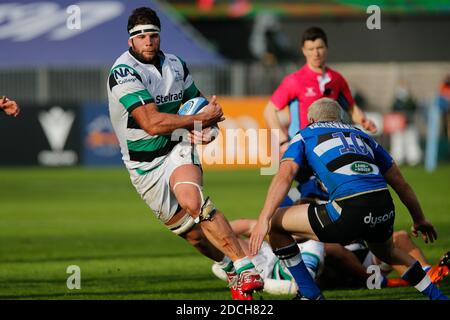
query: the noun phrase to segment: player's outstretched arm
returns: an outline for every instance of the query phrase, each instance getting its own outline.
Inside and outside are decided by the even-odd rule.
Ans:
[[[194,128],[194,121],[200,121],[205,128],[216,123],[224,120],[223,116],[223,112],[214,95],[209,104],[205,106],[204,111],[195,115],[183,116],[161,112],[159,112],[157,105],[154,103],[149,103],[137,108],[132,111],[132,116],[138,123],[141,128],[151,135],[156,135],[169,134],[176,130],[176,129],[183,128],[190,130]]]
[[[398,195],[403,204],[407,207],[410,214],[413,220],[412,232],[414,236],[418,237],[418,232],[421,232],[423,240],[427,243],[429,241],[433,242],[437,238],[437,234],[432,224],[426,220],[416,194],[404,178],[397,165],[394,162],[391,167],[386,172],[384,175],[385,179]]]
[[[241,235],[246,237],[250,237],[252,231],[258,220],[254,219],[238,219],[230,221],[230,225],[232,229],[235,234],[240,236]]]
[[[363,129],[368,131],[372,133],[376,133],[378,131],[377,130],[376,126],[372,120],[368,119],[363,111],[355,104],[356,105],[353,105],[349,111],[350,114],[352,119],[355,123],[360,124],[363,128]]]
[[[279,119],[277,114],[277,110],[274,104],[270,101],[269,101],[266,106],[264,112],[264,117],[268,127],[271,129],[278,129],[279,131],[280,144],[283,144],[289,141],[288,137],[282,129],[282,126]]]
[[[269,188],[263,208],[258,219],[258,221],[252,231],[250,239],[250,250],[252,254],[256,254],[261,246],[263,240],[269,230],[269,222],[275,212],[279,207],[285,197],[288,193],[299,167],[294,161],[287,160],[281,162],[278,173],[274,177]]]

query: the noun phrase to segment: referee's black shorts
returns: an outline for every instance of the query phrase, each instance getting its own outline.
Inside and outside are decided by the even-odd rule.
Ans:
[[[395,210],[392,198],[388,190],[378,191],[367,193],[343,200],[329,202],[321,205],[315,204],[310,204],[308,211],[308,215],[309,221],[314,232],[321,242],[348,244],[352,241],[358,239],[362,239],[368,242],[373,242],[377,243],[387,241],[392,235],[395,216]]]

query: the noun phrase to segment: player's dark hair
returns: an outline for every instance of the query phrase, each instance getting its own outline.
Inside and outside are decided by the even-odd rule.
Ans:
[[[156,26],[160,29],[161,29],[161,25],[160,20],[158,16],[155,11],[150,8],[146,7],[139,7],[141,8],[136,8],[128,18],[127,31],[131,30],[131,29],[137,25],[146,24],[152,24]]]
[[[318,27],[310,27],[303,33],[302,40],[302,46],[304,45],[305,41],[312,40],[310,41],[314,41],[317,39],[322,39],[326,46],[328,46],[326,33],[320,28]]]

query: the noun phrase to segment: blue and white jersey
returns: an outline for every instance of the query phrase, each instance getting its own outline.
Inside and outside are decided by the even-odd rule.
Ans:
[[[281,161],[290,160],[294,161],[300,166],[300,170],[308,166],[312,168],[315,174],[330,194],[330,200],[340,199],[368,192],[387,188],[387,184],[383,176],[386,171],[391,167],[393,160],[383,147],[368,135],[355,127],[339,122],[316,122],[298,132],[291,142]]]

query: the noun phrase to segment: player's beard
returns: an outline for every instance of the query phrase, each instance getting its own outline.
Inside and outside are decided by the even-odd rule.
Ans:
[[[158,56],[157,52],[159,52],[159,47],[156,51],[155,49],[155,53],[151,58],[137,51],[134,45],[133,43],[131,48],[134,54],[142,61],[146,63],[150,63],[154,64],[156,62],[157,54]]]

